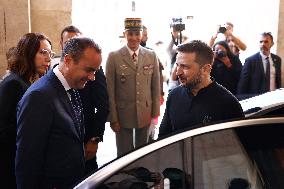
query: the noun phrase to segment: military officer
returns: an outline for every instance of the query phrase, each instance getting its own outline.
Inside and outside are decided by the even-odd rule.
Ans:
[[[159,109],[160,105],[159,96],[160,98],[159,69],[158,62],[156,54],[151,50],[145,48],[140,45],[142,34],[142,22],[141,18],[126,18],[124,22],[125,26],[124,35],[127,41],[126,45],[120,49],[109,54],[106,64],[106,71],[107,87],[109,95],[110,107],[109,121],[110,121],[112,130],[114,131],[116,135],[117,155],[119,156],[130,151],[135,148],[147,143],[148,137],[148,130],[152,120],[159,115],[160,110]]]

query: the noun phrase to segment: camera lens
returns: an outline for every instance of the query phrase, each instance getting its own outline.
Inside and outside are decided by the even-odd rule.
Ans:
[[[221,26],[220,28],[219,26],[219,31],[217,32],[221,33],[225,33],[227,29],[226,28],[226,27]]]
[[[216,53],[218,58],[222,58],[227,56],[227,53],[226,52],[222,50],[218,50]]]

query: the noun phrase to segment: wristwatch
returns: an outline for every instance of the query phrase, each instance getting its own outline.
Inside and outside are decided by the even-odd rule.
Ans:
[[[93,137],[89,140],[93,143],[99,143],[101,141],[100,137]]]

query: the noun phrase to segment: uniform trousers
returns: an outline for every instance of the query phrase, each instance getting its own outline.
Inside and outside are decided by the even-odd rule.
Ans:
[[[149,127],[151,125],[141,128],[120,128],[120,130],[116,135],[117,154],[118,157],[124,154],[133,150],[133,149],[143,145],[147,143],[148,141],[149,135],[148,133]]]

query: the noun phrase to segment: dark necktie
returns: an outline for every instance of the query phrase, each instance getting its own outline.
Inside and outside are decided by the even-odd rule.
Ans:
[[[134,52],[132,55],[132,60],[135,64],[137,60],[136,61],[137,54]]]
[[[81,137],[85,136],[84,135],[84,128],[83,119],[84,121],[83,113],[83,109],[79,93],[78,91],[73,89],[69,89],[68,92],[69,93],[71,98],[71,102],[75,115],[76,121],[77,121],[76,125],[77,125],[80,136]]]
[[[270,91],[270,64],[269,57],[266,57],[266,70],[265,75],[266,81],[267,91]]]

